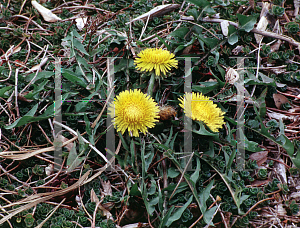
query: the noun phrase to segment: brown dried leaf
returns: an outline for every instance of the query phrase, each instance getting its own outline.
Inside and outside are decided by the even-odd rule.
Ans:
[[[92,188],[91,190],[91,194],[90,195],[91,202],[95,202],[104,217],[105,215],[107,219],[109,219],[113,220],[113,216],[112,215],[106,208],[101,205],[100,201],[95,192]]]
[[[91,202],[95,202],[97,205],[99,201],[99,199],[96,194],[93,188],[92,187],[90,196]]]
[[[270,181],[269,179],[265,180],[254,180],[251,184],[252,187],[260,187],[260,186],[268,184]]]
[[[279,20],[277,20],[274,25],[272,32],[279,34],[282,34],[282,30],[280,26]],[[272,48],[271,49],[272,51]]]
[[[56,22],[62,19],[58,17],[58,16],[54,14],[48,9],[43,6],[34,0],[32,1],[31,2],[33,7],[41,14],[45,21],[50,22]]]
[[[41,67],[46,64],[47,60],[48,62],[48,57],[47,57],[43,59],[40,64],[38,64],[34,66],[29,70],[24,73],[30,73],[40,69],[41,71]]]
[[[27,95],[24,93],[29,92],[27,91],[25,92],[23,93],[25,94],[18,94],[18,97],[17,95],[18,100],[30,103],[31,102],[34,100],[29,100],[24,97],[24,95]]]
[[[183,51],[182,54],[185,54],[183,55],[188,54],[189,54],[192,49],[193,45],[191,45],[187,46]]]
[[[99,208],[102,212],[104,217],[105,215],[107,219],[114,220],[114,219],[111,213],[105,208],[100,204],[99,203]]]
[[[289,101],[284,95],[280,94],[275,94],[274,92],[273,97],[274,101],[277,108],[280,109],[281,109],[282,105],[286,103],[289,103]]]
[[[255,159],[257,162],[258,166],[261,166],[267,159],[268,151],[261,151],[263,152],[258,152],[251,154],[249,158],[254,161]]]
[[[224,212],[224,220],[226,221],[224,221],[227,225],[228,228],[230,225],[230,220],[232,213],[230,212]]]
[[[86,17],[82,17],[84,18],[81,17],[79,18],[78,18],[74,21],[76,21],[76,25],[77,27],[80,31],[84,28],[87,23],[88,18]]]
[[[268,111],[268,113],[267,114],[270,119],[274,119],[278,120],[282,119],[283,120],[289,120],[294,121],[294,120],[296,116],[290,115],[288,116],[284,114],[274,112]]]
[[[282,42],[283,41],[279,40],[277,42],[270,46],[271,48],[271,52],[275,52],[278,51],[282,44]],[[285,70],[287,69],[275,69],[275,73],[276,72],[279,74],[287,71]]]
[[[228,36],[228,32],[229,22],[226,20],[225,20],[220,23],[220,24],[222,32],[224,36]]]
[[[287,182],[286,167],[285,167],[283,159],[279,158],[281,159],[278,160],[282,162],[276,162],[274,166],[277,174],[282,182],[286,184]]]
[[[238,55],[241,51],[242,53],[243,46],[241,45],[239,45],[235,47],[232,51],[233,54],[236,55]]]
[[[255,0],[249,0],[249,4],[253,10],[254,8],[255,10]]]
[[[266,31],[266,29],[269,23],[266,17],[264,16],[262,16],[259,21],[256,27],[256,29],[260,30],[261,31]],[[257,45],[258,44],[260,43],[262,38],[263,38],[263,36],[258,34],[254,34],[256,41]]]
[[[69,140],[69,139],[63,136],[64,135],[59,135],[59,139],[62,143],[63,144]],[[69,143],[64,147],[70,152],[74,144],[75,143],[71,142]]]
[[[270,8],[270,3],[268,2],[263,2],[262,11],[261,9],[260,17],[265,16],[267,16]]]
[[[270,5],[271,4],[267,2],[263,2],[262,10],[261,11],[260,15],[260,19],[256,27],[256,29],[263,31],[266,31],[267,27],[267,26],[269,23],[267,16],[269,11]],[[256,41],[258,44],[260,43],[263,36],[258,34],[254,34]]]
[[[278,204],[276,205],[275,206],[276,210],[276,214],[280,216],[286,216],[287,213],[283,206],[283,204]]]
[[[235,69],[228,67],[226,73],[225,78],[228,83],[232,85],[239,80],[239,75],[236,70],[233,70]]]
[[[290,197],[293,198],[300,198],[300,192],[294,192],[290,194]]]
[[[112,196],[112,190],[111,185],[109,179],[108,181],[104,181],[101,179],[100,178],[101,185],[102,183],[103,190],[102,192],[102,189],[100,189],[101,193],[101,197],[104,196],[102,197],[108,196],[106,195]]]
[[[45,169],[45,172],[47,176],[51,176],[49,175],[53,174],[54,166],[53,164],[49,164]]]

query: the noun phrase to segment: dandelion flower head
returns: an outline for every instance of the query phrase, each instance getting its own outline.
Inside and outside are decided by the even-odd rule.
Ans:
[[[121,131],[123,135],[127,128],[130,133],[137,138],[139,135],[139,130],[145,134],[147,132],[147,128],[152,128],[158,120],[155,118],[158,118],[159,108],[156,102],[150,96],[143,93],[139,90],[135,89],[136,90],[125,91],[121,92],[115,99],[113,103],[109,106],[108,110],[108,114],[114,119],[114,124],[117,129],[117,131]]]
[[[140,58],[136,58],[134,61],[137,69],[142,71],[146,71],[151,72],[154,68],[156,76],[161,76],[161,73],[165,74],[164,75],[171,70],[172,66],[173,67],[177,68],[178,62],[179,61],[175,59],[175,55],[166,50],[154,48],[149,48],[142,51],[137,55]]]
[[[208,99],[210,98],[205,96],[200,93],[194,93],[194,91],[191,95],[191,93],[187,93],[183,96],[185,97],[180,97],[179,100],[182,103],[178,104],[183,108],[186,115],[193,120],[202,121],[213,131],[216,132],[220,131],[217,129],[222,128],[223,123],[224,124],[225,124],[224,120],[224,116],[223,116],[225,113],[221,111],[221,109],[217,107],[217,105],[213,103],[214,102]]]

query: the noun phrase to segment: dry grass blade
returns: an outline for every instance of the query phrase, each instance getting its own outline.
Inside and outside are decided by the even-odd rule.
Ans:
[[[105,167],[100,168],[100,170],[84,182],[84,184],[91,182],[93,180],[99,176],[107,169],[108,165],[103,166]],[[121,140],[120,138],[118,146],[115,152],[116,156],[119,152],[121,147]],[[110,163],[108,164],[112,164],[114,162],[115,158],[116,157],[112,157],[109,161]]]
[[[105,156],[94,146],[87,140],[84,138],[82,138],[83,141],[88,144],[90,148],[91,148],[99,155],[100,155],[101,158],[110,165],[111,165]],[[77,135],[77,133],[73,130],[67,126],[63,124],[56,121],[53,121],[53,123],[62,127],[66,129],[74,135]]]
[[[135,21],[140,20],[144,20],[150,18],[148,19],[152,19],[154,17],[158,17],[163,15],[169,12],[174,10],[175,9],[180,7],[180,5],[178,4],[168,4],[164,5],[161,5],[154,8],[148,12],[134,19],[130,22],[125,23],[128,24]]]
[[[97,117],[95,121],[94,122],[91,127],[94,128],[95,128],[96,125],[100,119],[107,105],[108,101],[110,98],[112,94],[113,90],[111,90],[107,99],[106,100],[106,101],[100,113]]]
[[[81,186],[88,176],[90,172],[89,170],[88,172],[83,175],[76,183],[65,189],[59,190],[60,191],[46,193],[38,194],[34,195],[35,200],[32,200],[32,197],[29,197],[21,201],[21,203],[25,203],[26,201],[27,200],[32,201],[27,204],[16,209],[11,211],[8,211],[9,214],[5,216],[0,220],[0,224],[2,224],[13,217],[14,216],[21,212],[25,210],[27,210],[37,205],[38,204],[57,196],[63,195],[70,191],[71,191]],[[12,204],[7,205],[4,207],[10,207],[14,205],[16,205],[16,203],[14,203]]]
[[[28,151],[10,151],[0,152],[0,157],[9,159],[20,160],[24,160],[39,154],[47,152],[54,151],[56,147],[52,146],[51,147],[40,149],[33,151],[32,150]],[[75,137],[67,141],[62,144],[63,147],[74,141],[78,138],[76,135]]]
[[[43,222],[42,222],[37,226],[34,228],[42,228],[42,227],[46,222],[54,213],[60,206],[65,200],[65,198],[58,204],[60,205],[57,205],[54,209],[50,214],[51,215],[46,216],[48,217],[44,219]]]
[[[181,173],[181,176],[177,184],[170,197],[169,200],[172,198],[176,191],[183,178],[185,173],[186,173],[187,169],[188,168],[194,154],[194,151],[190,156],[189,160],[188,160],[187,164],[184,169]],[[180,171],[182,169],[179,169],[181,167],[177,167]],[[191,187],[189,183],[190,182],[187,182],[189,185]]]
[[[96,204],[95,211],[94,209],[92,224],[92,228],[95,228],[95,222],[96,214],[99,208],[99,211],[100,209],[102,215],[105,216],[106,216],[107,219],[114,220],[112,214],[105,208],[101,205],[101,203],[103,200],[102,198],[101,202],[98,197],[97,197],[95,192],[93,188],[91,191],[91,202],[95,202]]]

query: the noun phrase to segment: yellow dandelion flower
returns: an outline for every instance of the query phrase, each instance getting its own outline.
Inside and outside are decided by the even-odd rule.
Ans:
[[[142,71],[146,71],[151,72],[154,68],[156,76],[160,76],[162,72],[164,75],[173,67],[177,68],[178,62],[175,58],[174,60],[175,55],[166,50],[154,48],[149,48],[140,52],[138,55],[139,58],[136,58],[134,61],[137,69]]]
[[[150,96],[143,93],[139,90],[122,91],[114,100],[113,104],[110,105],[108,109],[108,113],[114,120],[114,124],[117,129],[117,131],[121,131],[122,135],[128,128],[128,131],[132,133],[133,136],[138,137],[139,135],[139,130],[145,134],[147,132],[147,128],[151,128],[155,126],[154,122],[158,122],[157,117],[158,119],[159,108],[154,100]]]
[[[225,113],[221,111],[221,109],[217,107],[217,105],[213,103],[214,102],[208,99],[210,98],[205,96],[200,93],[195,93],[193,92],[192,94],[188,93],[185,94],[184,97],[180,97],[179,100],[182,103],[178,104],[184,109],[185,114],[189,117],[194,120],[203,121],[212,131],[216,132],[220,131],[217,129],[222,128],[223,123],[224,124],[225,124],[224,120],[224,116],[223,116]]]

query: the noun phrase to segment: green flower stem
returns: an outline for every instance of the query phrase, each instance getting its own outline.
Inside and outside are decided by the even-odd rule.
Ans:
[[[151,97],[152,97],[154,84],[155,82],[155,72],[152,72],[151,75],[149,82],[149,84],[147,94]]]

